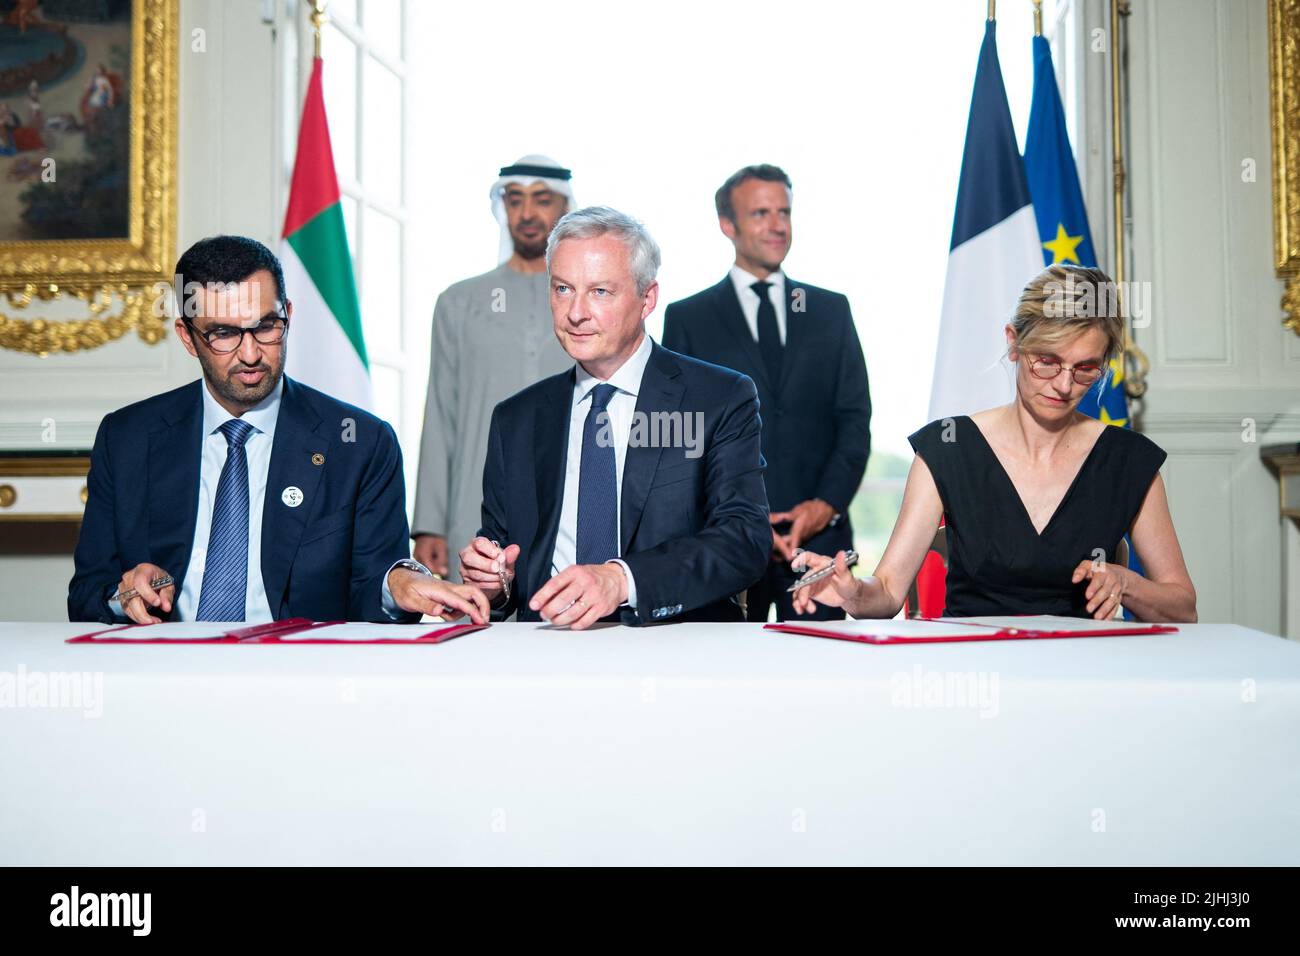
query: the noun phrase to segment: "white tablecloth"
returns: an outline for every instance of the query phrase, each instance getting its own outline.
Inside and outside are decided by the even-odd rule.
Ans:
[[[62,642],[85,625],[0,624],[0,682],[8,675],[10,695],[0,700],[0,863],[9,864],[1100,864],[1300,864],[1300,645],[1237,626],[1202,624],[1168,636],[881,647],[764,632],[756,625],[678,625],[572,633],[529,624],[501,625],[436,646],[85,646]],[[103,696],[40,706],[36,687],[75,671]]]

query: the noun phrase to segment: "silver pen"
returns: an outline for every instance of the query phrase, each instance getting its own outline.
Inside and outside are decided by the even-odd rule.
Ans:
[[[502,565],[499,571],[499,579],[503,595],[503,603],[508,602],[511,594],[510,579],[505,567],[503,552],[498,542],[493,539],[492,544],[498,548],[502,553]]]
[[[138,591],[132,588],[125,591],[119,591],[114,593],[109,599],[123,605],[138,595]],[[174,578],[170,575],[167,575],[155,578],[150,581],[150,587],[155,590],[174,584]]]
[[[819,581],[833,574],[835,570],[834,561],[818,571],[810,571],[793,584],[787,588],[787,592],[794,592],[802,588]],[[850,549],[845,554],[845,566],[852,567],[858,561],[859,555],[855,550]]]

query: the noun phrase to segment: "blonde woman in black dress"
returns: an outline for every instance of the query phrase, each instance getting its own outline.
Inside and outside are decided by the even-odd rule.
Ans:
[[[949,561],[945,615],[1052,614],[1107,619],[1122,606],[1142,621],[1196,622],[1196,597],[1172,523],[1160,468],[1166,454],[1146,436],[1096,421],[1076,411],[1076,406],[1122,348],[1123,326],[1110,280],[1098,270],[1054,264],[1027,284],[1007,332],[1008,356],[1016,368],[1016,396],[1010,404],[969,415],[934,421],[909,437],[916,454],[907,481],[900,513],[883,557],[872,577],[855,578],[837,553],[834,574],[795,593],[795,611],[806,612],[817,603],[844,608],[855,618],[889,618],[898,613],[943,517],[947,530]],[[1127,532],[1145,573],[1140,574],[1113,562],[1118,543]],[[796,570],[824,568],[832,559],[806,552],[795,557]]]

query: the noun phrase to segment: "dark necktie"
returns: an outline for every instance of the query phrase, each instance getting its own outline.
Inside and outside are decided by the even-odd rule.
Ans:
[[[779,334],[775,308],[768,293],[772,283],[764,281],[756,281],[749,287],[758,295],[759,305],[757,316],[758,342],[760,351],[773,388],[777,388],[780,382],[783,350]]]
[[[240,419],[230,419],[219,428],[228,442],[227,456],[220,475],[216,492],[196,621],[244,621],[248,566],[249,524],[249,488],[247,456],[244,444],[255,428]]]
[[[616,458],[606,409],[617,388],[609,384],[598,384],[591,391],[591,406],[586,417],[583,430],[579,483],[576,543],[576,563],[581,565],[602,563],[619,556],[617,500]]]

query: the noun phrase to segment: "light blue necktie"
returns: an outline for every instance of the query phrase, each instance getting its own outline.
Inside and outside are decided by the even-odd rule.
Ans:
[[[602,563],[619,556],[617,496],[616,458],[609,426],[607,407],[616,391],[616,387],[603,382],[592,389],[592,402],[584,424],[581,452],[576,539],[576,563],[581,565]],[[606,441],[597,440],[603,425]]]
[[[216,492],[199,603],[196,616],[197,621],[244,621],[248,568],[249,520],[250,505],[247,455],[244,444],[255,428],[240,419],[232,419],[219,426],[228,443],[227,456],[220,475]]]

